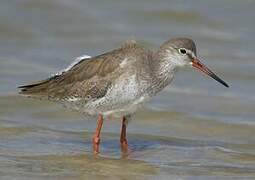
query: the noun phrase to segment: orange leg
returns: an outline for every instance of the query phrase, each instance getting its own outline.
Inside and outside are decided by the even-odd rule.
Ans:
[[[96,154],[100,153],[99,152],[100,138],[100,134],[103,123],[103,115],[101,114],[100,113],[97,121],[97,127],[94,134],[92,141],[93,145],[93,152]]]
[[[127,120],[125,116],[123,116],[122,121],[122,125],[120,139],[120,143],[122,152],[125,153],[128,151],[128,144],[126,136]]]

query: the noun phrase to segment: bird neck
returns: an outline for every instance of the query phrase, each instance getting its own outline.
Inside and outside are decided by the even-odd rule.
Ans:
[[[169,57],[166,56],[164,52],[163,54],[160,50],[154,54],[152,60],[152,69],[154,77],[153,84],[156,90],[155,93],[156,93],[165,87],[169,84],[170,84],[174,76],[175,71],[176,73],[177,66],[169,61]]]
[[[174,63],[172,63],[171,58],[169,55],[169,52],[164,52],[168,50],[160,49],[154,54],[153,61],[154,65],[153,65],[155,73],[157,76],[157,77],[165,79],[168,78],[173,78],[173,74],[174,74],[177,68],[177,65]],[[172,58],[174,58],[173,56]]]

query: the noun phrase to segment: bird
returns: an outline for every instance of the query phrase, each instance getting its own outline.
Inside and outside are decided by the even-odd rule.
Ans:
[[[122,120],[120,136],[120,145],[122,152],[127,152],[128,148],[127,134],[126,134],[129,117],[133,114],[145,103],[171,83],[178,69],[184,67],[192,67],[209,76],[226,87],[230,86],[220,78],[205,65],[201,62],[197,56],[196,47],[195,43],[192,39],[184,37],[176,37],[166,41],[155,51],[147,49],[141,46],[134,40],[130,40],[122,44],[121,47],[94,57],[85,56],[77,59],[76,62],[63,71],[43,80],[17,87],[20,89],[19,93],[26,96],[49,100],[60,103],[68,108],[92,115],[98,115],[97,124],[92,140],[93,153],[98,154],[101,140],[100,134],[105,117],[114,114]]]

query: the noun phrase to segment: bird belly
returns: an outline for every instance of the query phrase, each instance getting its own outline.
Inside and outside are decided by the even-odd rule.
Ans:
[[[137,82],[136,75],[130,75],[132,76],[120,77],[112,86],[107,92],[105,96],[92,102],[87,103],[83,108],[83,111],[92,114],[101,113],[106,115],[113,114],[120,114],[124,115],[132,113],[136,111],[139,106],[147,99],[147,96],[142,93],[141,88],[139,88],[139,83]]]
[[[138,110],[138,109],[142,107],[146,100],[149,99],[149,98],[145,96],[142,96],[138,98],[131,102],[129,102],[127,103],[110,110],[107,110],[101,113],[107,116],[112,114],[116,116],[123,116],[127,115],[132,114]]]

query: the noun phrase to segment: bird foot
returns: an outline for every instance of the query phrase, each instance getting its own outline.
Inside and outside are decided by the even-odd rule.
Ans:
[[[94,154],[98,154],[99,153],[100,139],[99,137],[93,137],[92,141],[93,145],[93,150]]]
[[[127,139],[121,139],[120,142],[121,150],[123,154],[126,154],[128,151],[128,144]]]

